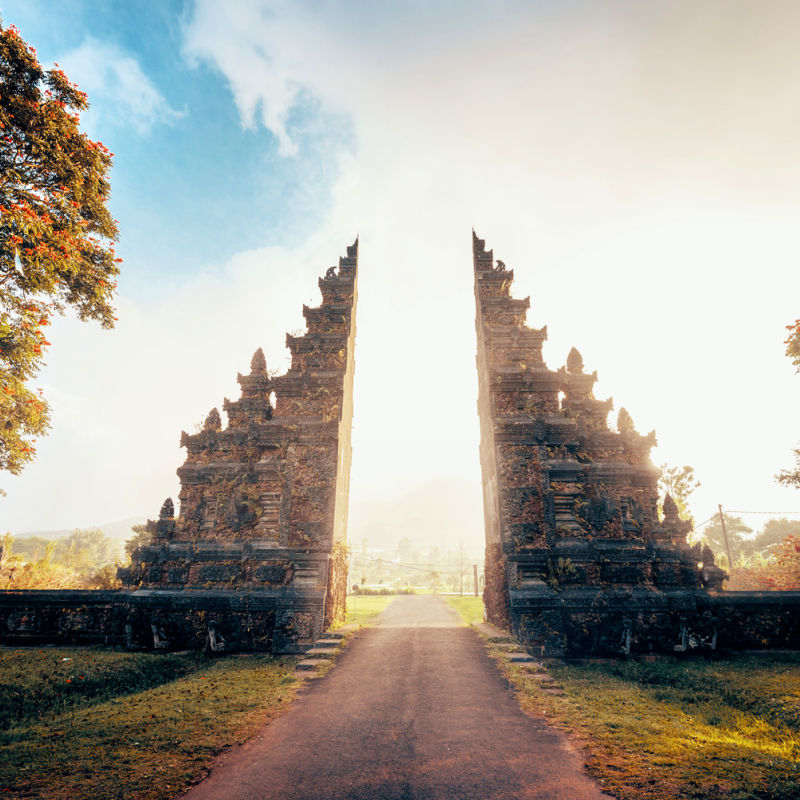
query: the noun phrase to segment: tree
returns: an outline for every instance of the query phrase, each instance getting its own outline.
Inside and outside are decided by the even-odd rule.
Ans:
[[[678,514],[681,518],[690,522],[694,525],[694,519],[689,507],[689,496],[702,484],[696,479],[694,468],[689,466],[675,467],[670,467],[666,464],[662,464],[660,468],[662,473],[658,483],[659,492],[664,495],[669,494],[675,502],[678,510]]]
[[[744,542],[744,548],[745,555],[760,554],[766,557],[775,555],[779,547],[790,535],[800,539],[800,520],[790,520],[786,518],[774,518],[768,520],[754,538]]]
[[[87,99],[58,67],[45,71],[38,61],[35,50],[25,43],[14,26],[3,27],[0,19],[0,420],[0,468],[16,474],[35,456],[35,438],[49,428],[48,406],[40,391],[28,386],[43,364],[44,351],[49,344],[43,331],[55,313],[63,314],[67,308],[73,309],[81,320],[98,320],[103,328],[112,328],[116,319],[111,303],[119,270],[113,247],[119,231],[106,206],[110,188],[107,178],[113,153],[79,131],[79,112],[88,108]]]
[[[76,529],[68,535],[57,540],[54,555],[55,560],[66,567],[75,571],[80,577],[82,581],[89,581],[95,572],[101,568],[114,564],[119,558],[119,545],[118,541],[107,536],[98,528],[91,529]]]
[[[131,529],[133,536],[125,541],[124,548],[127,559],[130,560],[135,550],[141,547],[148,545],[153,540],[155,532],[155,525],[151,520],[150,523],[133,525]]]
[[[782,484],[800,489],[800,448],[794,450],[795,461],[796,463],[794,469],[783,470],[775,476],[777,481]]]
[[[795,589],[800,589],[800,537],[789,535],[780,545],[777,551],[776,558],[779,570],[772,583],[772,588],[784,590]]]
[[[800,319],[796,319],[794,323],[786,326],[786,328],[789,333],[785,341],[786,347],[785,353],[790,359],[795,367],[797,372],[800,372]]]
[[[796,369],[800,374],[800,319],[796,319],[794,323],[785,327],[789,333],[785,341],[786,347],[785,354],[789,357]],[[795,468],[780,471],[775,477],[778,482],[788,486],[793,486],[800,489],[800,449],[794,449],[795,463]]]
[[[0,589],[54,589],[115,588],[120,585],[116,578],[119,543],[98,529],[78,530],[56,540],[26,539],[14,541],[10,533],[0,540]],[[46,542],[43,549],[37,544],[42,541]]]
[[[738,561],[746,544],[745,534],[752,534],[752,529],[747,526],[741,518],[732,516],[728,514],[724,514],[725,527],[732,556],[734,562]],[[724,556],[727,562],[727,553],[722,523],[718,514],[703,529],[700,537],[714,552],[718,556]],[[728,570],[732,569],[732,565],[728,565]]]

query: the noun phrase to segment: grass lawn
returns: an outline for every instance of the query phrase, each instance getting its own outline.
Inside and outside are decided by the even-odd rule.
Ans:
[[[66,799],[138,800],[175,797],[192,779],[202,775],[211,758],[225,747],[245,740],[287,705],[298,682],[293,674],[294,660],[254,654],[212,660],[196,654],[176,655],[127,654],[95,649],[1,648],[0,659],[0,797]]]
[[[590,773],[600,781],[603,788],[623,800],[667,800],[689,798],[740,800],[797,800],[800,796],[800,655],[739,656],[713,662],[668,660],[652,663],[631,661],[575,665],[553,663],[548,670],[564,694],[559,696],[522,669],[511,665],[504,667],[517,688],[522,707],[568,731],[584,751]]]
[[[473,595],[465,595],[463,596],[449,596],[442,598],[450,605],[457,610],[466,624],[472,624],[484,622],[484,609],[482,597],[476,597]]]
[[[394,595],[347,595],[347,614],[344,624],[366,624],[373,618],[383,611],[395,597]]]
[[[175,797],[193,780],[203,776],[211,759],[225,747],[243,742],[288,705],[299,682],[294,675],[295,660],[254,653],[213,659],[197,653],[171,654],[125,653],[93,648],[0,648],[0,797],[86,800],[164,800]],[[347,623],[366,624],[394,599],[390,596],[348,597]]]

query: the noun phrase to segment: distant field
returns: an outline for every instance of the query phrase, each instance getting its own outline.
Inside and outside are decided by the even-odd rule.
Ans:
[[[278,715],[291,698],[297,682],[293,674],[294,661],[262,655],[234,656],[212,660],[199,655],[126,654],[94,649],[28,649],[0,648],[0,797],[39,798],[50,800],[163,800],[174,797],[191,780],[201,775],[212,756],[227,746],[244,741],[270,718]]]
[[[629,661],[580,665],[552,664],[548,670],[564,693],[561,697],[519,667],[504,667],[515,684],[523,707],[569,731],[584,750],[590,772],[600,781],[603,788],[622,800],[724,799],[729,800],[797,800],[800,796],[800,655],[768,655],[742,656],[713,662],[668,660],[652,663]]]
[[[389,596],[381,595],[348,595],[347,600],[347,613],[345,624],[366,624],[385,609],[395,598],[394,594]]]
[[[484,618],[484,608],[482,598],[471,595],[466,595],[462,596],[447,596],[443,598],[449,604],[457,610],[466,624],[473,624],[483,622]]]

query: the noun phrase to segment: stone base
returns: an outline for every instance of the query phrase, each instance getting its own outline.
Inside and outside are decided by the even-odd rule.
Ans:
[[[634,654],[753,649],[800,649],[800,592],[733,592],[711,593],[703,590],[609,589],[589,588],[554,590],[544,586],[533,590],[511,591],[512,626],[515,634],[532,655],[557,657],[622,656]]]
[[[323,632],[324,598],[296,593],[260,591],[241,592],[218,590],[141,590],[137,591],[13,591],[0,593],[0,645],[106,645],[130,650],[159,651],[205,649],[210,652],[258,651],[276,653],[304,653]]]

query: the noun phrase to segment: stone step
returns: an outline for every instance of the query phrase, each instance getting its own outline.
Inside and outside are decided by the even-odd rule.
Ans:
[[[330,663],[330,659],[322,658],[307,658],[298,662],[295,668],[298,671],[311,671],[322,665],[326,665]]]
[[[530,663],[534,661],[533,657],[528,654],[524,652],[513,652],[507,654],[510,662],[515,663]]]
[[[356,624],[350,624],[344,625],[334,630],[325,631],[322,635],[325,638],[335,638],[340,639],[345,637],[350,633],[358,629],[360,626]]]
[[[527,665],[528,671],[532,673],[546,674],[546,669],[544,665],[539,662],[534,661]]]
[[[498,642],[494,643],[494,646],[501,650],[511,651],[519,649],[519,644],[515,642]]]
[[[542,683],[554,683],[555,679],[550,675],[546,673],[532,672],[531,675],[532,678]]]
[[[340,647],[342,643],[342,639],[328,638],[318,639],[314,644],[313,647],[329,647],[336,648]]]
[[[337,647],[320,647],[314,646],[305,653],[306,657],[311,658],[316,658],[321,657],[325,658],[336,655],[339,651]]]

